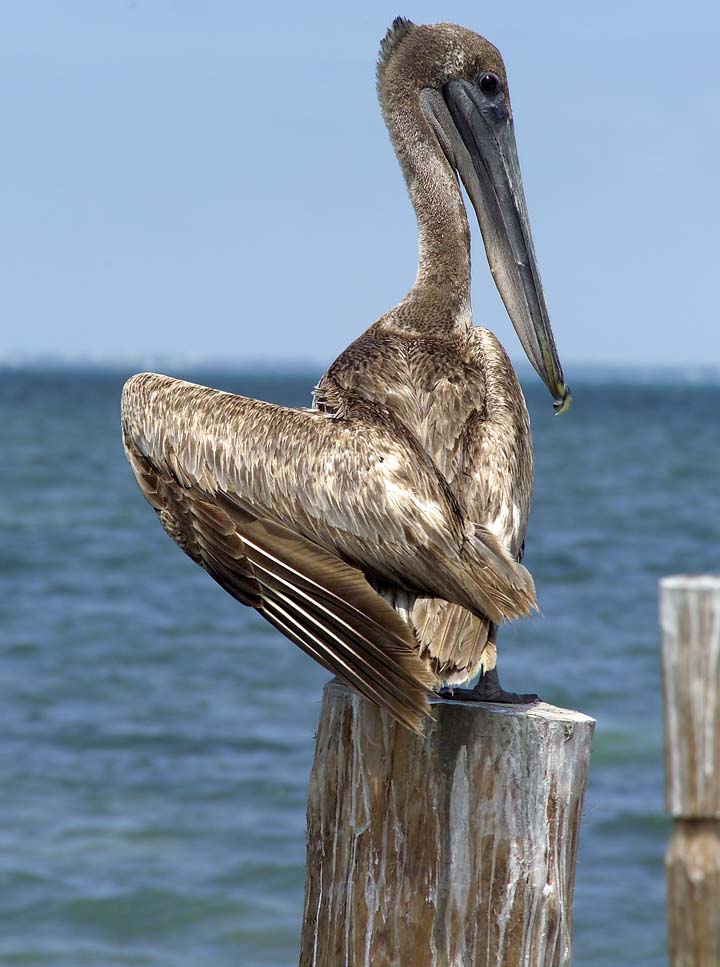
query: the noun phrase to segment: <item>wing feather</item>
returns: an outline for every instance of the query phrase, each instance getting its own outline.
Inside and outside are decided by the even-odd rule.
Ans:
[[[128,441],[128,451],[136,477],[169,534],[184,549],[192,548],[192,556],[225,590],[242,603],[255,607],[260,614],[319,662],[416,732],[422,732],[422,721],[429,711],[428,698],[438,680],[419,655],[412,628],[370,587],[363,574],[329,552],[276,522],[259,519],[229,500],[213,504],[195,487],[183,487],[174,476],[159,474],[145,457]]]
[[[200,540],[213,577],[227,590],[236,596],[238,559],[241,555],[259,589],[260,603],[255,606],[264,617],[282,621],[293,629],[293,641],[301,638],[306,651],[312,647],[314,657],[335,674],[354,685],[361,693],[389,710],[397,718],[419,732],[422,718],[428,711],[428,697],[437,680],[419,654],[411,629],[383,599],[374,592],[361,573],[316,545],[271,522],[249,519],[244,514],[242,519],[233,521],[234,531],[226,535],[217,527],[204,532]],[[193,512],[199,503],[207,517],[208,507],[201,502],[192,502]],[[214,519],[219,511],[212,507]]]
[[[142,374],[129,380],[123,392],[122,417],[125,447],[136,479],[170,536],[226,590],[238,600],[253,607],[319,662],[418,731],[437,677],[410,625],[369,585],[364,573],[418,593],[442,597],[498,619],[525,614],[534,602],[531,578],[492,538],[466,521],[450,488],[429,457],[413,437],[400,433],[387,416],[360,403],[346,419],[280,407],[152,374]]]
[[[129,380],[124,389],[122,409],[125,439],[148,460],[155,472],[174,480],[184,491],[193,491],[208,503],[247,511],[256,519],[290,524],[299,537],[305,538],[391,585],[444,598],[499,620],[525,615],[533,602],[530,575],[491,545],[466,521],[448,484],[416,440],[381,411],[370,411],[367,404],[359,403],[349,419],[339,419],[272,405],[153,374],[142,374]]]
[[[476,536],[495,556],[498,539],[517,560],[527,523],[532,482],[532,451],[527,413],[520,388],[507,355],[495,337],[484,329],[470,329],[458,343],[432,339],[399,340],[379,331],[365,334],[332,365],[317,387],[317,397],[330,412],[349,395],[358,394],[381,399],[413,433],[451,487],[466,518],[478,524]],[[494,590],[492,572],[486,578],[487,597],[485,615],[443,595],[420,597],[410,608],[410,618],[426,655],[432,658],[441,674],[465,680],[481,668],[495,667],[495,622],[519,612],[516,594],[510,603],[500,587]],[[531,584],[525,583],[527,605],[535,603]],[[395,595],[392,583],[387,581],[386,591],[391,601]]]
[[[510,554],[519,559],[528,519],[532,486],[532,449],[529,424],[521,389],[505,351],[496,338],[485,330],[473,329],[470,334],[471,357],[484,378],[462,382],[462,406],[458,409],[458,385],[445,383],[433,389],[433,405],[444,417],[428,436],[427,445],[457,496],[466,515],[478,524],[477,534],[491,530],[494,539],[503,542]],[[461,682],[495,667],[497,623],[473,613],[460,605],[440,598],[418,599],[412,610],[411,619],[426,654],[434,659],[441,675],[450,681]],[[502,374],[503,387],[487,382],[488,373]],[[508,395],[517,402],[512,406],[502,403],[497,411],[493,410],[494,401],[505,399]]]

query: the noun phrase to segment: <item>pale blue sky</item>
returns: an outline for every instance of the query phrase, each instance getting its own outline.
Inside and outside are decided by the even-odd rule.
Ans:
[[[720,13],[711,3],[606,2],[594,5],[545,2],[366,2],[343,7],[332,4],[248,4],[181,0],[95,0],[3,3],[0,15],[0,83],[2,138],[0,157],[2,358],[34,355],[149,361],[165,355],[229,362],[306,360],[322,367],[404,293],[415,275],[415,221],[376,104],[374,72],[378,42],[396,13],[420,22],[455,21],[484,34],[502,49],[508,69],[528,204],[560,355],[571,379],[572,362],[716,364],[720,357],[720,328],[717,311],[720,133]],[[473,294],[475,321],[496,331],[516,359],[522,355],[476,243]]]

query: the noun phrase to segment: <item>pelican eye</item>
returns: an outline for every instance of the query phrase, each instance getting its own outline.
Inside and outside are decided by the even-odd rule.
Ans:
[[[492,73],[484,73],[479,76],[478,84],[483,93],[487,95],[494,95],[500,90],[500,83],[498,77]]]

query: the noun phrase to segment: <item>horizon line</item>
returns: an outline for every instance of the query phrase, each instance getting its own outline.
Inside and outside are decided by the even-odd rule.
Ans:
[[[330,363],[300,358],[289,358],[279,361],[266,356],[243,358],[224,358],[196,356],[188,354],[129,354],[125,356],[93,354],[82,355],[76,354],[0,353],[0,370],[60,371],[80,369],[99,372],[146,371],[155,367],[185,369],[221,373],[254,374],[266,376],[275,374],[304,376],[316,373],[318,378],[328,367]],[[634,362],[571,360],[565,366],[572,380],[573,373],[580,378],[615,375],[640,376],[646,377],[669,376],[689,381],[709,380],[713,382],[720,381],[720,363],[710,362],[640,363]],[[533,375],[534,371],[528,360],[510,359],[520,378]]]

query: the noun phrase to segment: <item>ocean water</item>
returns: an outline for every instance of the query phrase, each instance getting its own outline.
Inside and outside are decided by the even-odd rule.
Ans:
[[[304,807],[324,672],[252,612],[235,603],[167,539],[131,477],[119,442],[118,400],[125,373],[0,371],[0,966],[65,967],[289,967],[297,961],[304,874]],[[717,571],[720,542],[720,386],[628,376],[573,380],[575,406],[568,416],[554,419],[545,390],[531,377],[527,387],[536,444],[537,486],[525,561],[535,575],[543,616],[502,629],[499,645],[504,685],[591,714],[598,722],[581,834],[575,901],[575,967],[660,967],[666,963],[663,854],[670,827],[662,805],[662,733],[656,581],[667,573]],[[175,374],[265,399],[305,406],[317,374],[277,376],[183,372]]]

